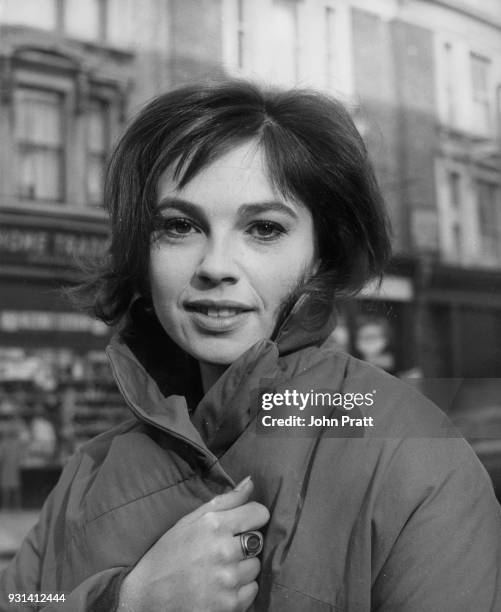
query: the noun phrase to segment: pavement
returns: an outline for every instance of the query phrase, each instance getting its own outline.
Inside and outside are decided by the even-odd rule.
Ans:
[[[0,570],[6,566],[10,558],[15,554],[24,538],[37,520],[39,512],[38,510],[2,511],[0,513]]]

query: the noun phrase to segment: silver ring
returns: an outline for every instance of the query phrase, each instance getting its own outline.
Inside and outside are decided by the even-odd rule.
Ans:
[[[249,531],[240,534],[240,542],[244,558],[245,559],[254,557],[260,554],[262,550],[263,546],[263,537],[261,533],[257,531]]]

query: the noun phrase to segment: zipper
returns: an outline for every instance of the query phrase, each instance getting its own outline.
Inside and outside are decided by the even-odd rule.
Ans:
[[[143,413],[139,407],[129,399],[122,386],[114,364],[110,354],[106,351],[108,355],[114,378],[122,397],[129,408],[139,420],[148,424],[187,444],[192,448],[198,451],[209,460],[211,466],[219,462],[216,456],[211,453],[209,449],[202,447],[191,439],[158,423]],[[233,480],[222,470],[229,480],[233,483]]]

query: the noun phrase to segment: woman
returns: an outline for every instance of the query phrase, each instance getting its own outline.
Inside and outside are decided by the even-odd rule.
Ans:
[[[332,330],[334,298],[354,292],[371,277],[380,275],[389,252],[384,208],[362,141],[343,106],[327,97],[305,91],[267,91],[247,83],[230,81],[214,86],[188,86],[160,97],[146,107],[127,130],[110,163],[105,197],[111,216],[112,238],[107,261],[90,285],[94,313],[108,323],[123,322],[108,351],[116,381],[133,416],[128,422],[86,444],[69,463],[22,548],[1,580],[4,593],[60,593],[66,600],[46,605],[42,610],[219,611],[422,610],[479,611],[499,609],[499,512],[488,476],[464,440],[455,435],[440,411],[399,381],[343,353],[321,346]],[[19,602],[13,609],[31,609]]]

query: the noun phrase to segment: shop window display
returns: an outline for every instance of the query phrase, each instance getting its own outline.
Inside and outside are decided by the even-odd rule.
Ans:
[[[2,505],[36,505],[43,497],[42,491],[37,494],[31,489],[41,483],[43,489],[49,488],[67,458],[83,443],[125,419],[127,414],[115,384],[104,353],[100,350],[80,353],[64,348],[45,348],[30,349],[16,347],[0,349],[0,456],[7,454],[10,467],[9,475],[3,474],[1,484],[16,489],[13,493],[2,491]],[[49,481],[44,488],[43,483],[48,477]]]
[[[392,374],[396,375],[402,378],[419,378],[423,376],[421,370],[416,364],[413,344],[410,338],[412,332],[410,324],[412,316],[412,305],[387,302],[375,302],[368,300],[354,300],[353,302],[341,305],[338,310],[337,324],[329,339],[332,345]]]
[[[497,497],[501,502],[501,420],[500,416],[501,379],[497,377],[454,377],[445,372],[427,377],[416,363],[412,338],[412,305],[386,302],[373,302],[369,300],[358,300],[340,308],[336,327],[330,337],[332,345],[399,377],[428,397],[444,411],[469,442],[491,476]],[[447,329],[447,312],[435,309],[435,330]],[[447,337],[433,338],[435,350],[447,351]],[[479,333],[480,323],[478,319],[468,327],[463,320],[462,333],[466,334],[469,329]],[[480,362],[480,356],[474,353],[476,346],[472,337],[469,343],[470,360]],[[436,364],[440,356],[434,356],[433,370],[440,371]],[[428,355],[428,361],[432,361],[433,355]]]

